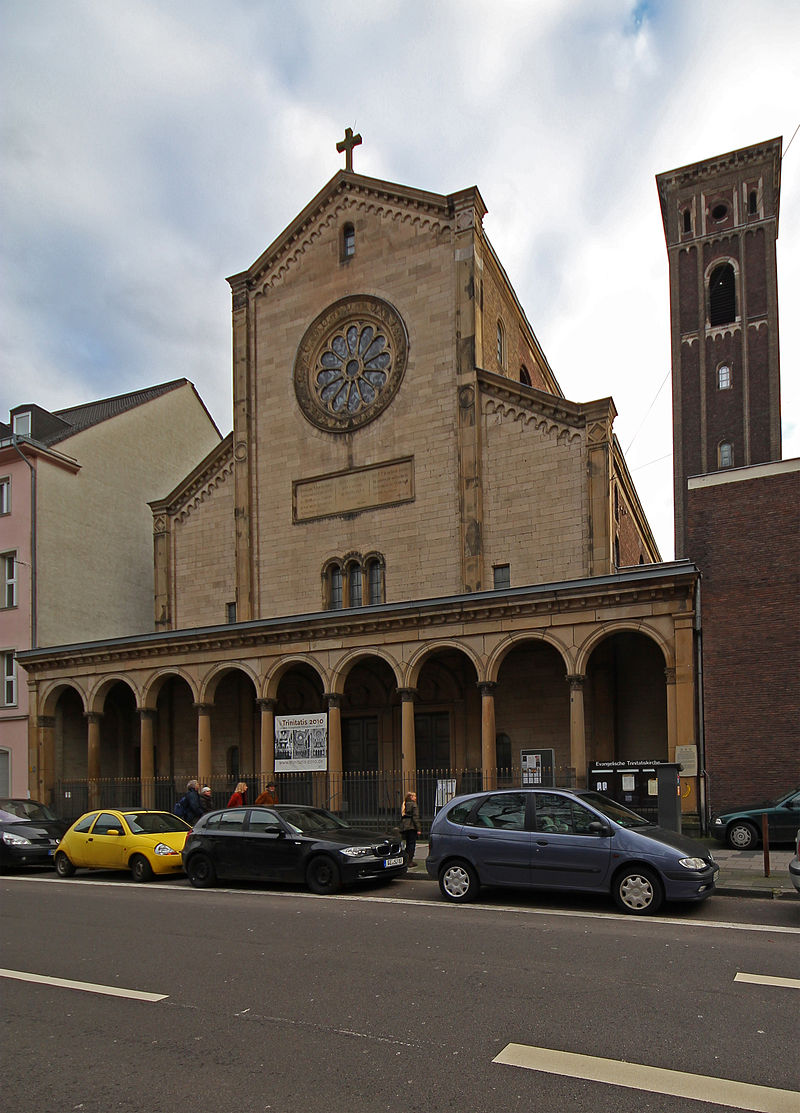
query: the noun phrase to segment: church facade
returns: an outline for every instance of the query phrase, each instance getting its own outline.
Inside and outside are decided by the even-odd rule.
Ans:
[[[592,760],[674,760],[677,748],[697,746],[695,636],[696,569],[689,561],[662,563],[613,430],[615,406],[609,397],[579,403],[565,397],[482,226],[486,208],[477,187],[441,196],[355,174],[349,161],[249,268],[229,279],[232,292],[234,430],[174,489],[151,502],[155,558],[153,629],[24,655],[35,720],[31,792],[45,799],[70,780],[87,780],[95,801],[115,782],[133,782],[150,801],[159,783],[178,786],[192,775],[220,789],[243,776],[258,784],[275,771],[275,716],[326,715],[328,767],[305,786],[314,799],[350,812],[363,786],[393,808],[404,788],[416,783],[425,806],[427,777],[446,777],[457,787],[517,782],[526,753],[548,754],[556,782],[582,785]],[[688,779],[685,808],[697,811],[696,780]]]

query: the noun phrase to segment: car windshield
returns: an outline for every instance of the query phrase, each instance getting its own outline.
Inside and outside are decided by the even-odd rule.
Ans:
[[[331,830],[349,829],[350,825],[339,819],[331,813],[322,809],[279,805],[274,808],[284,821],[299,833],[308,834],[314,834],[322,831]]]
[[[173,814],[164,812],[144,812],[124,813],[124,817],[130,829],[133,834],[154,834],[184,832],[191,829],[189,825]]]
[[[653,826],[650,821],[620,804],[597,792],[582,792],[579,797],[614,822],[627,829]]]
[[[6,821],[10,818],[38,821],[54,821],[58,819],[48,807],[36,801],[30,800],[0,799],[0,811],[6,814],[0,817]]]

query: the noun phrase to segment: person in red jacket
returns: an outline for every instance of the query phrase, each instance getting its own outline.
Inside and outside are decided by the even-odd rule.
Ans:
[[[248,789],[247,784],[243,782],[238,782],[236,787],[228,802],[227,807],[243,806],[247,804],[247,793]]]
[[[272,806],[279,803],[276,787],[274,782],[270,781],[267,785],[265,790],[256,798],[255,805],[260,806]]]

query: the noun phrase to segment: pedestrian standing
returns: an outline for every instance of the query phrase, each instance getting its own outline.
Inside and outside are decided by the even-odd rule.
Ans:
[[[185,804],[186,821],[193,826],[201,816],[205,814],[206,809],[200,798],[199,787],[199,783],[196,779],[192,779],[187,784],[187,791],[184,798]]]
[[[421,835],[421,826],[420,815],[417,803],[417,796],[415,792],[407,792],[402,806],[400,827],[402,836],[405,840],[406,856],[407,863],[412,867],[416,865],[415,857],[417,837]]]
[[[214,810],[214,806],[210,786],[205,786],[201,789],[200,796],[200,801],[206,813]]]

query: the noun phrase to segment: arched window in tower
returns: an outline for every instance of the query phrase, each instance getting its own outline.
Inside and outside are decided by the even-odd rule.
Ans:
[[[716,326],[732,323],[736,320],[736,298],[735,275],[733,267],[730,263],[723,263],[714,268],[709,279],[709,321],[711,326]]]
[[[346,223],[342,230],[342,246],[341,251],[342,259],[348,259],[354,256],[355,252],[355,231],[354,226],[350,223]]]
[[[497,334],[496,338],[497,342],[497,359],[498,367],[502,370],[505,365],[505,355],[504,332],[502,321],[498,320],[497,325]]]
[[[523,364],[520,368],[520,384],[530,387],[532,386],[531,376],[526,366]]]
[[[683,211],[682,215],[683,223],[683,233],[687,234],[692,232],[692,220],[691,209],[687,207]]]
[[[731,442],[727,441],[721,441],[718,447],[718,465],[720,469],[733,467],[733,446]]]
[[[723,363],[718,368],[717,374],[718,376],[718,390],[727,390],[731,389],[731,368],[729,364]]]
[[[750,190],[748,197],[748,214],[751,216],[756,216],[758,212],[758,199],[756,190]]]

